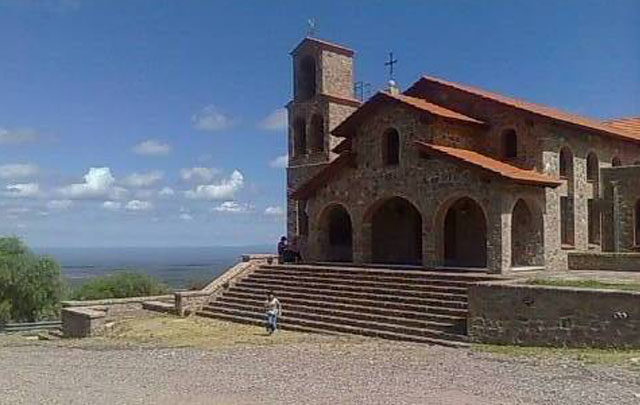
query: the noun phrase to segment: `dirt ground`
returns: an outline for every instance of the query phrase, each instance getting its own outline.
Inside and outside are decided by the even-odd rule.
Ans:
[[[23,336],[0,336],[0,404],[342,404],[640,404],[640,351],[573,350],[479,346],[468,349],[454,349],[347,336],[316,335],[281,331],[270,337],[260,328],[200,318],[181,318],[153,315],[142,319],[128,320],[119,324],[107,336],[85,339],[62,339],[40,340]]]

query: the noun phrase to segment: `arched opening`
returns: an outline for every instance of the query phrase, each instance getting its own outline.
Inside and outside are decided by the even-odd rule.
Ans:
[[[567,147],[563,147],[560,151],[559,158],[559,171],[560,177],[565,178],[571,179],[573,176],[573,155],[571,151]]]
[[[320,243],[322,260],[337,262],[348,262],[352,261],[352,224],[350,216],[346,209],[341,205],[335,204],[326,208],[323,213],[320,220]]]
[[[414,205],[402,197],[393,197],[381,203],[372,214],[371,223],[372,261],[376,263],[399,264],[407,264],[418,265],[422,263],[422,218],[420,213]]]
[[[612,165],[613,167],[617,167],[622,166],[622,163],[620,158],[616,156],[612,160]]]
[[[529,206],[523,199],[519,199],[516,203],[512,212],[511,227],[511,267],[540,266],[544,265],[543,236],[543,221],[541,213],[531,210]]]
[[[591,182],[597,182],[599,175],[599,161],[597,155],[592,152],[587,155],[587,180]]]
[[[312,56],[308,55],[301,60],[299,68],[298,95],[300,100],[304,101],[312,97],[316,94],[316,65],[315,60]]]
[[[640,199],[636,202],[635,209],[635,240],[635,245],[636,247],[640,247]]]
[[[388,129],[383,136],[383,146],[382,150],[383,154],[383,161],[385,165],[399,165],[399,155],[400,153],[399,148],[400,144],[399,139],[399,134],[397,130],[393,129]]]
[[[444,222],[444,261],[446,266],[455,267],[486,267],[487,263],[487,228],[485,216],[481,207],[472,198],[464,197],[457,200],[447,211]]]
[[[508,129],[502,132],[502,152],[503,158],[508,159],[512,159],[517,158],[518,152],[518,143],[516,131],[512,129]]]
[[[294,156],[301,156],[307,154],[306,129],[306,123],[304,118],[297,118],[294,123]]]
[[[324,149],[324,124],[323,117],[318,114],[314,114],[311,120],[310,129],[310,152],[322,152]]]

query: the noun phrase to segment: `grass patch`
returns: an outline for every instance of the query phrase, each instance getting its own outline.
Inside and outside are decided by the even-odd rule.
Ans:
[[[586,364],[619,365],[627,366],[640,370],[640,350],[633,349],[633,350],[602,349],[590,348],[563,348],[541,347],[526,347],[506,345],[485,345],[480,344],[472,346],[474,351],[488,353],[510,357],[520,357],[550,359],[568,359],[580,362]]]
[[[565,279],[552,279],[542,278],[540,279],[533,279],[528,281],[527,284],[534,285],[548,286],[569,287],[591,289],[621,290],[630,291],[636,291],[640,292],[640,284],[636,283],[608,282],[592,279],[579,280]]]
[[[353,342],[363,340],[356,337],[344,336],[335,336],[303,333],[281,330],[270,336],[266,332],[263,327],[228,322],[206,318],[196,317],[179,318],[172,316],[160,315],[146,318],[137,318],[118,322],[115,328],[102,339],[108,343],[123,344],[130,344],[157,347],[187,347],[203,349],[212,349],[235,346],[258,346],[321,342]]]

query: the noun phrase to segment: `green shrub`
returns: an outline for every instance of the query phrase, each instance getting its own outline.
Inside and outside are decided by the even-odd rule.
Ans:
[[[61,297],[63,290],[60,267],[56,261],[50,258],[33,254],[19,239],[12,237],[2,237],[0,241],[0,322],[17,321],[24,321],[33,322],[38,320],[56,317],[59,313]]]
[[[165,285],[160,283],[152,277],[144,274],[125,272],[120,272],[107,276],[94,278],[75,288],[71,295],[71,300],[89,300],[149,296],[166,294],[171,290]]]

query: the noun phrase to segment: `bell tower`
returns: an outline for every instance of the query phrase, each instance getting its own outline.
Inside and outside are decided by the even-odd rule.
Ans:
[[[355,110],[361,103],[354,98],[353,89],[353,60],[354,50],[314,38],[308,37],[301,41],[291,53],[293,66],[293,99],[287,104],[288,116],[288,143],[289,163],[287,171],[287,187],[289,191],[294,190],[309,179],[338,156],[332,150],[341,140],[332,136],[330,132]],[[305,239],[309,228],[305,210],[306,202],[293,200],[288,196],[287,213],[287,232],[289,237],[298,236]]]

